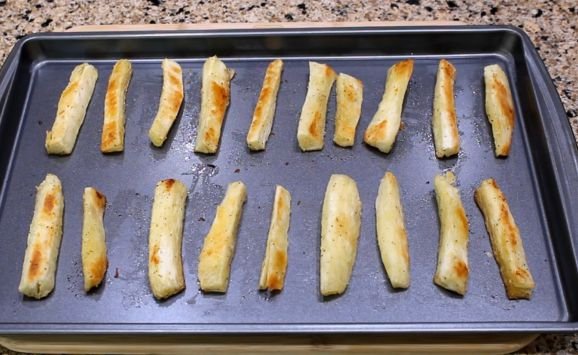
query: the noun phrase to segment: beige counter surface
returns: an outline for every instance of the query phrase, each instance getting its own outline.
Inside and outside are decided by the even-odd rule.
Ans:
[[[578,72],[576,68],[578,51],[576,26],[578,22],[578,3],[574,0],[542,1],[537,0],[477,1],[450,0],[446,1],[421,0],[391,1],[368,0],[364,1],[234,0],[217,1],[203,0],[187,1],[133,0],[101,1],[67,1],[63,0],[41,1],[8,0],[6,4],[0,6],[0,30],[2,37],[0,44],[0,62],[4,61],[16,40],[29,33],[65,30],[78,25],[223,22],[362,21],[438,20],[456,20],[471,24],[508,24],[522,28],[529,35],[545,63],[556,86],[575,134],[578,138]],[[578,334],[565,336],[545,335],[540,337],[523,351],[529,352],[578,352]],[[0,347],[0,354],[11,353]]]

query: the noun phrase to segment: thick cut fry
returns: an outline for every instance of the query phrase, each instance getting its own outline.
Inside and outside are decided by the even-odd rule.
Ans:
[[[413,60],[409,59],[397,63],[389,68],[386,81],[385,90],[377,111],[365,132],[364,139],[365,143],[372,146],[385,153],[390,152],[396,139],[401,123],[401,117],[404,98],[413,70]]]
[[[343,293],[348,285],[352,272],[356,256],[361,223],[361,202],[355,181],[346,175],[333,174],[328,183],[323,204],[321,226],[320,286],[321,293],[325,296]]]
[[[346,74],[340,73],[337,78],[336,85],[337,107],[335,122],[335,131],[333,140],[338,146],[347,147],[353,146],[355,139],[356,130],[361,113],[361,107],[363,99],[363,83],[358,79]]]
[[[149,137],[153,145],[160,147],[163,145],[172,126],[180,110],[184,95],[182,74],[182,70],[179,64],[172,60],[164,59],[162,63],[163,75],[163,82],[158,111],[149,130]]]
[[[460,143],[454,97],[454,81],[456,73],[456,69],[449,61],[442,59],[439,64],[435,88],[434,99],[434,109],[432,123],[434,140],[436,155],[438,158],[449,157],[458,154]]]
[[[68,85],[61,94],[58,106],[56,117],[51,130],[47,132],[45,146],[48,154],[67,155],[71,153],[75,145],[80,128],[85,118],[87,108],[92,96],[98,76],[97,69],[89,64],[85,63],[75,67],[71,74]]]
[[[264,150],[272,128],[275,111],[278,92],[281,80],[281,76],[283,68],[283,60],[277,59],[270,63],[267,69],[258,101],[253,115],[252,122],[247,135],[247,144],[249,148],[254,151]]]
[[[467,291],[467,287],[469,275],[468,254],[469,226],[467,217],[460,198],[459,191],[455,185],[455,175],[449,172],[443,175],[437,175],[434,180],[435,191],[439,217],[440,221],[440,240],[438,256],[437,269],[434,278],[434,282],[438,285],[464,296]]]
[[[39,299],[47,296],[54,289],[57,261],[61,242],[64,204],[64,200],[61,183],[57,176],[48,173],[45,179],[37,188],[34,215],[30,226],[23,266],[22,275],[18,291],[27,296]]]
[[[515,120],[514,117],[514,108],[512,96],[506,74],[497,64],[484,67],[485,91],[485,108],[488,119],[492,127],[492,131],[495,145],[495,154],[497,157],[508,156],[511,146],[513,129]]]
[[[331,89],[337,75],[330,66],[313,62],[309,62],[309,67],[310,71],[307,95],[300,115],[297,137],[301,150],[306,151],[321,150],[324,144],[323,142],[325,133],[325,129],[327,105]]]
[[[283,289],[287,264],[288,232],[290,220],[291,206],[291,195],[286,189],[277,184],[267,243],[265,256],[262,267],[259,284],[259,289],[279,290]]]
[[[532,295],[535,284],[527,263],[524,249],[519,231],[511,212],[505,196],[497,184],[494,179],[488,179],[483,181],[475,192],[475,200],[484,216],[486,227],[489,233],[491,243],[494,255],[499,267],[508,298],[513,299],[525,298],[529,299]]]
[[[378,194],[376,201],[376,224],[378,244],[380,249],[381,258],[393,288],[408,288],[410,283],[410,268],[407,235],[404,223],[404,216],[400,198],[399,186],[396,178],[391,172],[386,172],[380,183]]]
[[[149,238],[149,280],[153,294],[158,299],[163,299],[172,296],[185,288],[181,253],[182,249],[182,242],[183,224],[187,192],[186,186],[180,181],[173,179],[168,179],[160,181],[156,186],[153,205]]]
[[[105,275],[108,266],[107,249],[105,239],[105,231],[103,219],[106,202],[106,198],[102,193],[91,187],[84,188],[83,201],[83,208],[84,212],[82,238],[82,263],[84,279],[84,288],[86,292],[100,285]]]
[[[124,59],[117,61],[109,78],[108,86],[105,99],[103,131],[101,138],[101,152],[106,153],[120,152],[124,150],[125,124],[125,107],[126,93],[132,74],[132,70],[131,61]]]
[[[229,183],[224,199],[217,209],[215,218],[209,232],[205,238],[203,247],[200,255],[198,269],[198,275],[201,290],[208,292],[226,292],[228,285],[230,273],[230,266],[234,254],[238,228],[242,213],[244,203],[246,199],[246,187],[241,181]]]
[[[222,126],[230,100],[230,82],[236,72],[226,66],[216,55],[207,59],[204,64],[202,77],[201,108],[198,127],[198,133],[195,146],[195,152],[210,154],[215,154],[218,148],[221,134]]]

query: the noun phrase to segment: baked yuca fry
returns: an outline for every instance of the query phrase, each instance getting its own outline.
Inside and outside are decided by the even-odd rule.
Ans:
[[[333,174],[328,183],[323,204],[321,226],[320,286],[321,293],[325,296],[343,293],[348,285],[352,272],[356,256],[361,223],[361,202],[355,181],[346,175]]]
[[[163,82],[158,111],[149,130],[149,138],[154,146],[161,147],[165,141],[170,130],[180,110],[184,95],[182,74],[182,70],[179,64],[172,60],[164,59],[162,63],[163,75]]]
[[[84,279],[84,288],[86,292],[100,285],[105,275],[108,266],[107,251],[103,218],[106,205],[106,197],[97,190],[91,187],[84,188],[83,199],[83,214],[82,247],[82,263]]]
[[[149,237],[149,268],[148,272],[150,284],[154,295],[157,299],[163,299],[172,296],[185,288],[181,253],[182,249],[182,236],[187,190],[186,186],[180,181],[173,179],[168,179],[159,181],[155,189]]]
[[[484,67],[485,91],[485,106],[487,117],[491,124],[495,147],[495,154],[497,157],[508,156],[511,146],[513,129],[515,120],[514,117],[514,108],[512,96],[506,74],[497,64]]]
[[[486,227],[489,233],[492,247],[495,258],[498,264],[505,287],[508,298],[513,299],[525,298],[528,299],[531,297],[535,284],[527,263],[523,245],[519,230],[510,211],[508,203],[505,196],[497,184],[494,179],[488,179],[483,181],[475,192],[475,200],[484,216]]]
[[[442,59],[439,63],[437,74],[434,97],[434,109],[432,123],[434,140],[436,155],[438,158],[449,157],[457,154],[459,150],[460,144],[454,98],[454,81],[456,73],[456,69],[449,61]]]
[[[468,240],[469,226],[467,217],[460,198],[459,191],[455,185],[455,176],[451,171],[445,174],[436,176],[434,180],[434,184],[440,222],[440,240],[439,244],[437,268],[434,278],[434,282],[438,285],[461,295],[466,294],[469,274],[468,257]]]
[[[195,144],[195,152],[210,154],[216,153],[218,148],[221,134],[221,129],[230,100],[230,82],[236,72],[226,66],[216,55],[207,59],[203,66],[201,100],[201,108],[198,127],[198,133]]]
[[[363,98],[363,83],[358,79],[346,74],[340,73],[337,78],[336,83],[337,108],[335,122],[335,131],[333,141],[338,145],[344,147],[349,147],[354,145],[356,129],[360,117]]]
[[[89,64],[85,63],[75,67],[71,74],[68,85],[61,94],[58,106],[56,117],[51,130],[47,132],[45,143],[45,147],[48,154],[67,155],[71,153],[75,145],[79,130],[83,123],[88,105],[91,99],[98,76],[97,69]]]
[[[57,261],[61,242],[64,204],[61,182],[56,175],[48,174],[45,179],[37,188],[34,213],[29,231],[21,279],[19,287],[19,292],[27,296],[39,299],[47,296],[54,288]]]
[[[401,117],[404,98],[413,70],[413,60],[409,59],[398,62],[389,68],[386,81],[385,90],[377,111],[365,132],[364,139],[365,143],[372,146],[385,153],[390,153],[398,133],[401,123]]]
[[[382,261],[386,270],[388,277],[393,288],[408,288],[410,283],[410,270],[407,234],[404,224],[404,216],[400,198],[399,186],[396,178],[391,172],[386,172],[380,183],[376,203],[376,217],[377,237]]]
[[[283,68],[283,61],[279,58],[270,63],[267,69],[257,104],[253,116],[252,121],[247,136],[247,145],[252,151],[264,150],[272,128],[276,105],[277,96],[281,80],[281,76]]]
[[[120,152],[124,150],[125,122],[125,107],[126,93],[132,74],[132,70],[131,61],[124,59],[117,61],[109,78],[105,100],[103,129],[101,139],[101,152],[105,153]]]
[[[277,184],[267,243],[265,256],[262,267],[259,284],[259,289],[278,290],[283,289],[287,263],[288,231],[290,222],[291,204],[291,195],[286,189]]]
[[[337,76],[331,67],[325,64],[321,64],[314,62],[309,62],[309,76],[308,89],[305,101],[303,105],[299,121],[297,137],[300,148],[304,151],[322,150],[324,144],[327,104],[332,86]]]
[[[226,292],[228,285],[230,273],[230,266],[234,254],[238,228],[243,209],[243,205],[246,199],[246,187],[241,181],[229,183],[224,199],[218,207],[216,213],[214,220],[209,232],[205,238],[203,247],[200,255],[198,267],[198,276],[201,290],[208,292]]]

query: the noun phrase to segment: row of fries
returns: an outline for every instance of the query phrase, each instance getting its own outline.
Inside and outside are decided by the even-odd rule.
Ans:
[[[349,283],[356,257],[361,225],[362,204],[356,182],[347,175],[333,174],[328,182],[323,203],[321,219],[320,272],[320,293],[325,296],[344,293]],[[158,181],[155,189],[149,233],[148,273],[151,290],[157,299],[164,299],[182,291],[185,287],[181,253],[187,189],[183,183],[174,179]],[[30,227],[19,289],[23,295],[41,299],[53,291],[62,232],[64,201],[61,182],[57,176],[49,174],[37,188],[35,209]],[[493,178],[482,182],[475,192],[475,199],[484,216],[492,247],[509,299],[530,298],[535,285],[527,263],[519,231],[504,195]],[[435,284],[461,295],[466,294],[469,276],[468,253],[469,223],[462,203],[454,174],[449,172],[435,177],[434,184],[440,222],[440,236],[437,268],[434,278]],[[198,265],[198,278],[201,290],[205,292],[227,292],[231,264],[235,251],[237,235],[247,193],[246,185],[240,180],[229,184],[222,202],[218,207],[211,227],[205,238]],[[410,286],[410,256],[398,181],[391,172],[386,172],[380,183],[375,205],[377,239],[382,261],[392,287],[404,289]],[[104,279],[108,264],[104,219],[106,196],[89,186],[83,194],[82,266],[85,292],[97,287]],[[259,281],[259,289],[273,291],[283,289],[288,259],[288,236],[291,212],[291,193],[278,184],[275,193],[266,248]]]
[[[339,146],[348,147],[354,144],[363,98],[363,83],[358,79],[344,73],[338,74],[328,65],[309,61],[309,78],[308,89],[299,120],[297,135],[298,144],[303,151],[322,150],[324,145],[327,106],[332,86],[336,80],[337,110],[335,120],[334,142]],[[98,77],[96,68],[84,62],[72,71],[69,83],[61,95],[55,120],[51,131],[47,132],[45,147],[49,154],[67,155],[72,152]],[[230,100],[230,83],[235,73],[214,55],[205,61],[202,74],[201,107],[194,152],[213,154],[218,150],[222,127]],[[363,135],[365,143],[385,153],[390,153],[400,128],[404,99],[413,70],[414,61],[409,59],[398,62],[389,68],[384,93],[376,112]],[[442,59],[439,63],[435,88],[432,127],[437,158],[451,157],[459,153],[460,141],[454,98],[454,84],[456,69],[449,61]],[[486,113],[492,126],[496,156],[507,156],[510,150],[514,123],[514,109],[512,97],[506,74],[497,64],[484,67]],[[123,59],[116,63],[110,76],[105,99],[104,120],[101,141],[101,152],[106,153],[123,151],[124,145],[126,93],[132,73],[131,61]],[[163,145],[180,110],[184,96],[182,70],[179,64],[172,60],[166,59],[162,61],[163,83],[158,110],[149,131],[149,137],[152,144],[158,147]],[[267,68],[246,140],[249,149],[256,151],[264,150],[272,128],[283,67],[283,60],[275,59]]]

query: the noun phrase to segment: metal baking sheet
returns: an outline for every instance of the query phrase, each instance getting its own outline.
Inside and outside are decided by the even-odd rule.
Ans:
[[[577,152],[569,125],[548,74],[525,33],[510,27],[412,27],[395,28],[244,30],[150,33],[36,34],[19,41],[4,66],[0,83],[0,312],[0,334],[33,333],[171,333],[430,332],[516,332],[571,331],[577,330],[577,212],[575,198],[578,194]],[[309,59],[328,63],[337,71],[353,75],[364,81],[364,98],[356,145],[348,150],[332,144],[335,103],[334,91],[329,102],[325,148],[319,152],[300,153],[296,139],[297,122],[306,91]],[[320,211],[326,184],[332,173],[345,173],[356,179],[363,203],[362,226],[357,259],[348,289],[343,296],[323,299],[319,292]],[[183,245],[186,291],[161,303],[150,293],[147,276],[148,234],[153,190],[158,179],[176,177],[189,186]],[[64,230],[54,293],[42,301],[23,298],[17,291],[28,230],[33,211],[35,187],[48,172],[57,174],[63,182],[65,198]],[[508,301],[481,215],[472,198],[475,187],[487,177],[494,177],[504,190],[523,237],[529,265],[537,283],[531,301]],[[432,284],[438,248],[438,220],[432,181],[435,175],[449,168],[456,173],[471,229],[469,249],[470,277],[468,295],[460,298]],[[196,276],[199,252],[227,183],[240,179],[248,185],[248,198],[240,226],[228,293],[220,295],[200,293]],[[409,239],[412,283],[407,291],[392,291],[380,261],[375,234],[374,203],[380,178],[387,169],[395,173],[400,183]],[[51,127],[60,94],[74,66],[87,61],[99,69],[99,79],[73,154],[66,157],[47,156],[44,147],[45,132]],[[237,73],[231,84],[231,99],[218,154],[209,157],[192,153],[200,104],[201,69],[205,58],[216,53]],[[362,133],[374,113],[383,91],[387,67],[407,56],[416,60],[403,111],[403,127],[392,152],[386,156],[362,144]],[[80,258],[82,208],[81,199],[83,187],[93,185],[105,193],[109,201],[105,218],[110,265],[103,285],[96,292],[84,295]],[[284,185],[293,195],[288,268],[284,291],[272,296],[256,291],[264,252],[275,183]],[[455,92],[462,147],[457,159],[435,159],[431,129],[432,100],[438,59],[449,58],[457,69]],[[511,154],[507,159],[495,159],[490,128],[484,113],[483,66],[496,62],[506,69],[512,87],[517,115]],[[115,59],[131,58],[134,72],[127,96],[126,148],[122,154],[101,155],[99,147],[106,84]],[[249,153],[244,140],[267,63],[278,56],[284,59],[285,65],[272,135],[264,153]],[[160,63],[163,57],[175,58],[183,66],[185,93],[184,106],[163,148],[152,148],[146,134],[157,108],[162,78]]]

